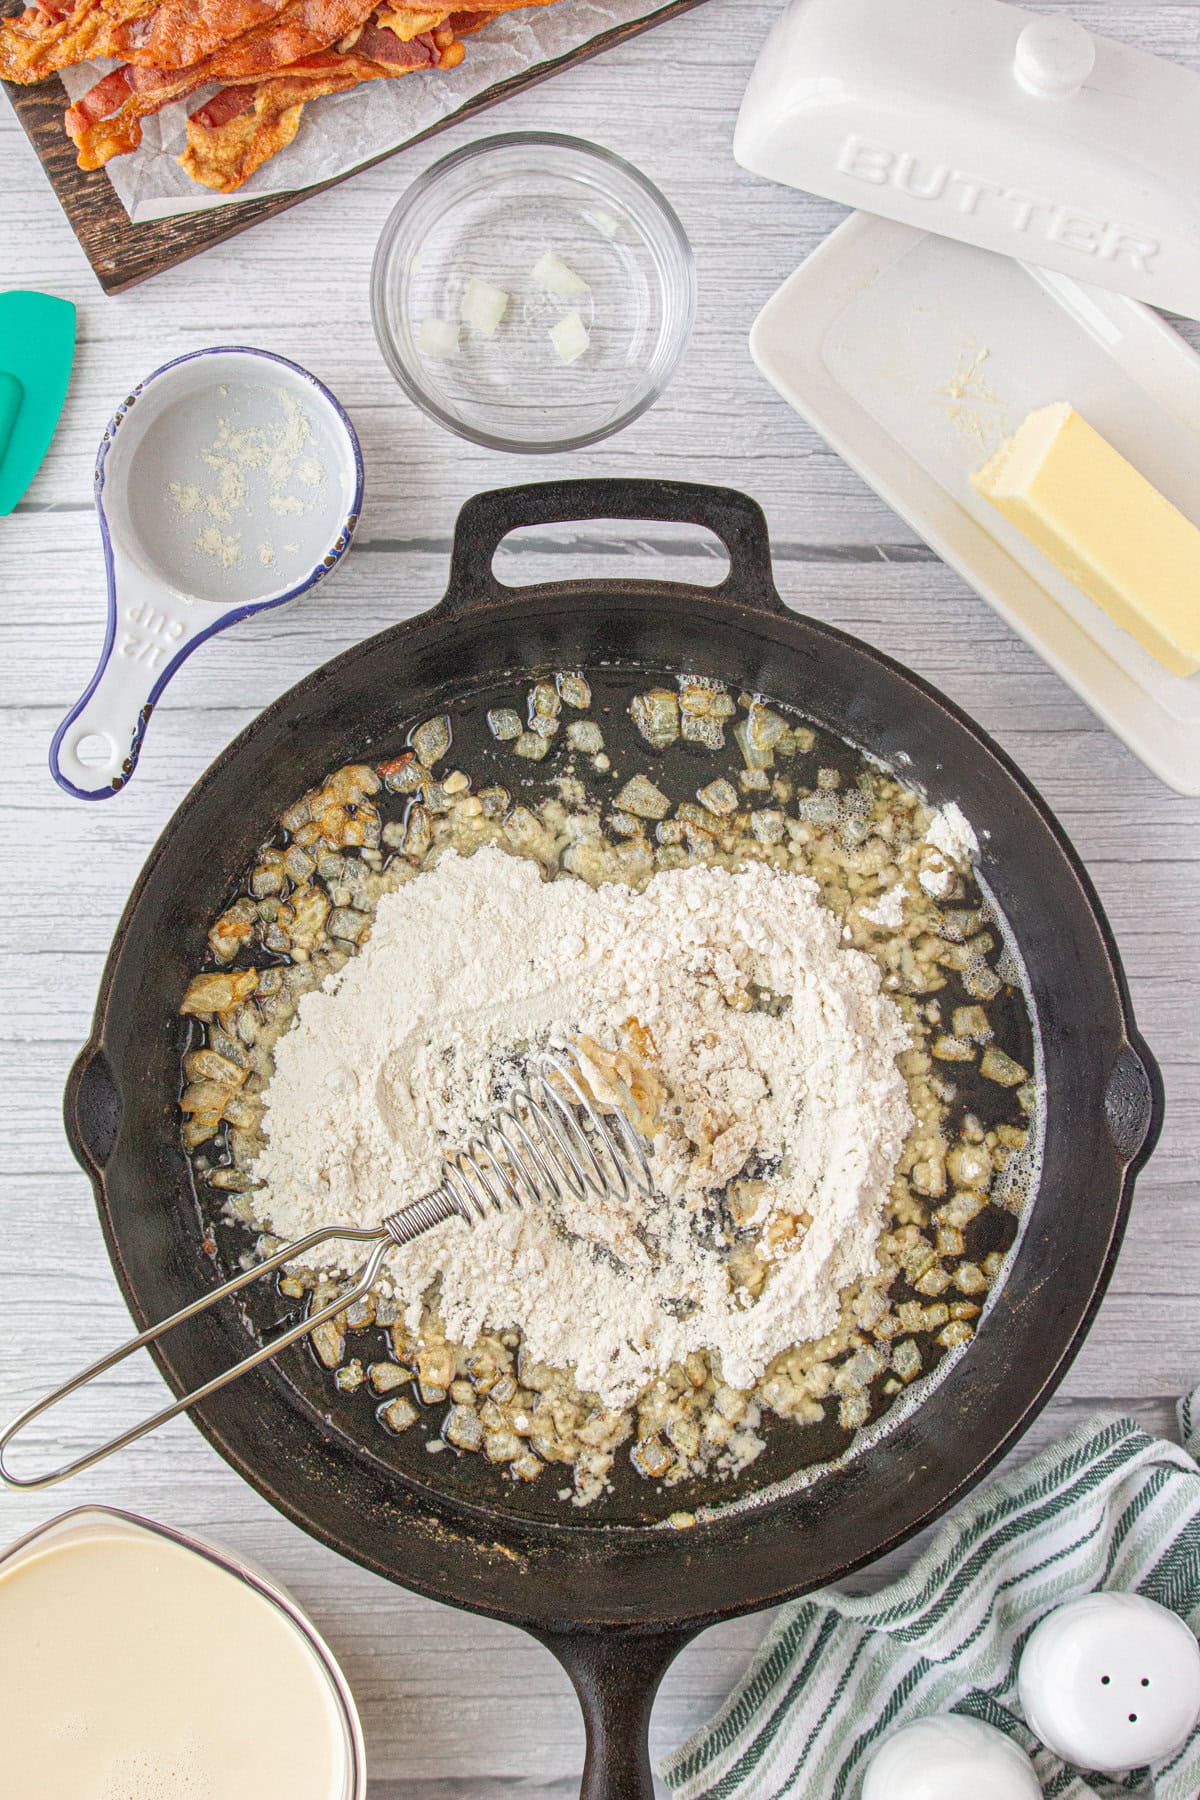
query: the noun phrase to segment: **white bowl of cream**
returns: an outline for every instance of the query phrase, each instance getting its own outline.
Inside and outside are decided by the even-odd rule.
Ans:
[[[315,1629],[283,1591],[226,1553],[150,1521],[106,1508],[86,1507],[63,1515],[0,1554],[0,1692],[4,1697],[5,1778],[14,1792],[49,1800],[277,1800],[366,1800],[366,1776],[361,1731],[351,1695],[337,1664]]]

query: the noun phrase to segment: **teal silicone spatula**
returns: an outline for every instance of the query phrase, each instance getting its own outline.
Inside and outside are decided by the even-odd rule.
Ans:
[[[33,291],[12,291],[0,295],[0,515],[10,514],[32,481],[45,456],[58,423],[71,371],[75,341],[75,306],[59,298]]]

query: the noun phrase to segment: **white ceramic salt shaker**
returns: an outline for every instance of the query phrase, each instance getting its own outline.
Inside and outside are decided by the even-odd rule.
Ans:
[[[1082,1769],[1112,1774],[1163,1760],[1183,1744],[1200,1718],[1200,1644],[1179,1616],[1141,1595],[1097,1591],[1057,1608],[1039,1623],[1025,1647],[1018,1674],[1019,1699],[1027,1723],[1048,1748],[1065,1761]]]
[[[1020,1746],[986,1723],[960,1714],[944,1714],[917,1720],[895,1731],[873,1756],[865,1775],[861,1800],[962,1800],[968,1793],[972,1800],[1041,1800],[1042,1789],[1030,1761]]]

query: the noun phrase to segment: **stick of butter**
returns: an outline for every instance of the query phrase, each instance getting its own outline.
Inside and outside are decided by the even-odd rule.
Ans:
[[[971,479],[977,491],[1024,534],[1070,580],[1174,674],[1186,677],[1200,671],[1200,531],[1067,403],[1057,403],[1032,412],[1017,431]]]

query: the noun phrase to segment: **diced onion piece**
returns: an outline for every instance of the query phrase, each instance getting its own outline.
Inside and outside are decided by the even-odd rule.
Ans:
[[[621,225],[621,219],[609,212],[599,208],[585,210],[581,216],[602,235],[610,240],[616,237]]]
[[[510,296],[505,290],[493,284],[473,278],[469,278],[460,303],[460,317],[463,322],[480,335],[490,338],[494,335],[506,312]]]
[[[568,365],[580,359],[587,351],[590,341],[589,333],[578,311],[572,311],[559,320],[549,333],[559,360]]]
[[[450,358],[460,355],[459,329],[456,323],[428,315],[422,322],[417,339],[417,346],[421,354],[437,358]]]
[[[589,292],[589,284],[552,251],[546,251],[538,261],[531,272],[533,280],[550,292],[561,297],[570,297]]]

